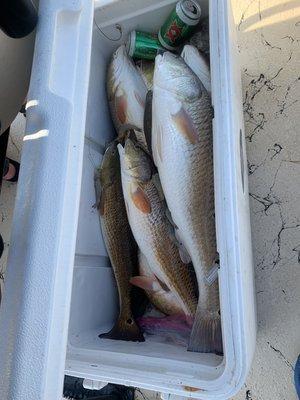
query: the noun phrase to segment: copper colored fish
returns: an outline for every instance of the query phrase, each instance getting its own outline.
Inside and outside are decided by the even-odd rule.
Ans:
[[[117,142],[112,142],[106,151],[101,166],[95,173],[95,185],[97,202],[97,206],[99,211],[103,238],[113,269],[118,289],[120,309],[119,317],[115,325],[110,332],[99,335],[102,338],[117,339],[131,341],[144,341],[143,337],[138,326],[134,320],[131,308],[131,292],[132,286],[130,282],[136,262],[137,254],[136,244],[133,238],[127,217],[122,190],[121,181],[120,162],[117,147]]]
[[[167,291],[172,291],[180,307],[190,322],[192,321],[196,310],[197,301],[192,280],[187,267],[181,260],[178,249],[172,238],[173,232],[173,228],[166,216],[166,206],[159,182],[158,176],[155,172],[152,160],[139,144],[135,143],[130,139],[127,138],[124,149],[120,143],[118,146],[121,163],[122,185],[129,223],[136,241],[141,251],[145,256],[153,273],[159,282],[163,283],[163,289]]]

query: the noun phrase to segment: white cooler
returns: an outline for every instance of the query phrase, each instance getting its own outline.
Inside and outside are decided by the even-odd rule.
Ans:
[[[95,386],[110,382],[158,391],[170,398],[181,396],[202,399],[228,399],[240,389],[246,378],[254,352],[256,336],[256,321],[248,194],[247,165],[245,147],[240,74],[237,59],[235,28],[229,0],[198,0],[204,14],[210,16],[210,38],[214,140],[215,191],[217,246],[220,257],[219,277],[224,351],[224,356],[188,352],[184,347],[152,340],[140,343],[99,339],[98,334],[111,328],[118,314],[118,297],[111,268],[100,232],[97,210],[93,207],[95,200],[93,177],[95,166],[99,165],[105,146],[114,136],[106,98],[106,67],[113,50],[126,40],[128,33],[134,28],[156,32],[176,3],[172,0],[41,0],[34,59],[27,109],[27,124],[23,151],[3,303],[0,314],[0,400],[61,400],[64,373],[94,381]]]

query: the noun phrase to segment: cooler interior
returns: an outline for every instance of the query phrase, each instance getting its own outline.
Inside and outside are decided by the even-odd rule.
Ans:
[[[94,170],[100,163],[105,147],[115,136],[108,107],[106,93],[106,69],[112,53],[118,46],[126,41],[128,33],[134,29],[152,32],[157,31],[175,5],[176,1],[130,0],[113,2],[95,2],[94,22],[88,104],[86,121],[85,142],[80,209],[74,270],[67,362],[67,372],[76,375],[83,375],[78,372],[68,370],[68,361],[74,357],[100,369],[104,359],[115,358],[119,355],[130,365],[130,360],[135,360],[136,365],[153,365],[155,359],[162,369],[188,377],[211,377],[218,373],[223,358],[212,354],[190,353],[185,347],[163,342],[154,337],[148,337],[144,343],[137,343],[104,339],[99,339],[98,335],[111,329],[118,315],[118,295],[111,266],[105,248],[101,234],[98,212],[94,207],[95,202],[94,181]],[[208,16],[208,0],[199,1],[203,17]],[[100,7],[101,3],[107,4]]]

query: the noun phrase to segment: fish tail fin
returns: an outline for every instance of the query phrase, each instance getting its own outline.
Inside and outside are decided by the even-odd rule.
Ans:
[[[221,327],[221,320],[220,315],[216,312],[207,312],[203,313],[198,306],[196,313],[189,342],[188,351],[196,352],[209,353],[223,354],[222,334]]]
[[[126,319],[120,318],[118,320],[110,331],[99,335],[100,338],[118,340],[141,342],[145,340],[141,331],[139,327],[132,317]]]

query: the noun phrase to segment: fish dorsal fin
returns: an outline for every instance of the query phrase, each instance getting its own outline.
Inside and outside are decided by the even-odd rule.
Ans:
[[[165,198],[163,190],[159,176],[158,172],[152,175],[152,181],[157,190],[160,199],[162,202]]]
[[[142,213],[147,214],[151,213],[151,205],[150,201],[144,191],[140,186],[132,186],[131,189],[131,198],[133,202],[137,209],[139,209]]]
[[[162,140],[163,142],[162,130],[161,125],[158,124],[156,130],[156,148],[158,156],[161,162],[163,161],[162,150]]]
[[[97,204],[97,209],[98,209],[101,216],[103,216],[105,212],[105,190],[103,187],[100,194],[100,196],[99,200]]]
[[[196,144],[199,140],[199,134],[195,125],[191,117],[188,112],[187,112],[183,106],[181,106],[178,112],[174,114],[170,115],[177,128],[180,133],[192,144]]]
[[[147,91],[145,108],[143,125],[145,137],[149,153],[152,154],[152,102],[153,94],[152,90]]]
[[[160,163],[162,163],[163,159],[162,149],[163,141],[162,132],[163,132],[160,120],[158,115],[155,115],[155,118],[152,118],[152,128],[151,132],[152,138],[151,136],[152,150],[153,158],[156,165],[156,166]],[[153,111],[158,108],[154,105],[154,100],[153,98],[153,102],[152,111]]]
[[[178,229],[178,228],[174,221],[173,220],[171,213],[168,207],[166,207],[166,209],[165,213],[167,218],[170,223],[174,228],[174,229]]]

